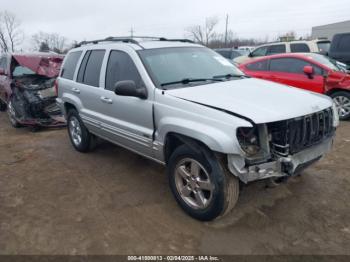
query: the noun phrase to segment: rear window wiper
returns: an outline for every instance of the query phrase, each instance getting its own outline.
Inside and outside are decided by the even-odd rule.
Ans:
[[[228,79],[233,78],[239,78],[246,77],[246,75],[238,74],[228,74],[224,75],[219,75],[212,77],[215,79],[220,79],[224,78]]]
[[[187,78],[177,81],[162,83],[161,85],[162,87],[175,84],[188,84],[192,82],[196,82],[211,81],[223,81],[222,79],[218,78]]]

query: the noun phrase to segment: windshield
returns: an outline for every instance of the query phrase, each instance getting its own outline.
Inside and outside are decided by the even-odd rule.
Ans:
[[[342,68],[339,67],[336,60],[330,58],[326,56],[318,54],[311,53],[306,55],[308,56],[308,57],[329,68],[334,71],[343,71]]]
[[[18,65],[18,67],[17,65],[13,71],[13,77],[19,77],[31,75],[36,75],[36,73],[29,69],[29,68]]]
[[[324,42],[319,42],[317,43],[319,51],[319,52],[324,53],[330,52],[329,51],[331,45],[332,44],[328,41]]]
[[[223,78],[223,80],[228,80],[237,76],[243,76],[244,74],[229,61],[217,53],[208,48],[198,47],[182,47],[178,48],[168,48],[143,50],[139,51],[140,56],[157,87],[168,85],[172,85],[179,87],[198,85],[204,84],[200,80],[212,82],[218,78]],[[187,81],[189,80],[198,80],[196,81]]]

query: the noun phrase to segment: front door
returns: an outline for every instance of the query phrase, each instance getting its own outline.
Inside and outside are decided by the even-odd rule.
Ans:
[[[152,156],[152,137],[154,128],[153,125],[153,107],[152,94],[149,94],[149,99],[142,99],[134,97],[119,96],[114,93],[114,87],[116,82],[126,80],[133,80],[138,88],[146,88],[137,68],[131,57],[127,53],[122,51],[112,50],[109,55],[108,61],[106,66],[105,85],[105,89],[101,91],[100,102],[103,106],[104,118],[100,127],[107,133],[109,139],[125,147],[147,156]]]
[[[323,93],[325,81],[322,69],[317,66],[310,63],[304,60],[296,58],[277,58],[270,60],[270,65],[269,69],[270,73],[270,80],[280,83],[300,88],[319,93]],[[312,66],[314,69],[314,75],[306,75],[304,72],[304,66]]]

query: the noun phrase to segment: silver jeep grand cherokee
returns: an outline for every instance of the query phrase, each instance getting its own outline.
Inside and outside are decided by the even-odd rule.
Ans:
[[[228,213],[236,204],[239,194],[239,181],[246,183],[257,180],[292,176],[299,173],[306,167],[318,160],[331,149],[338,120],[337,112],[330,98],[294,88],[247,77],[223,57],[209,49],[186,40],[150,39],[139,41],[128,38],[109,38],[83,43],[68,53],[57,82],[58,96],[57,102],[65,114],[68,124],[69,138],[77,151],[86,152],[92,149],[95,139],[99,137],[126,148],[166,166],[171,189],[179,205],[191,216],[200,220],[207,221]]]

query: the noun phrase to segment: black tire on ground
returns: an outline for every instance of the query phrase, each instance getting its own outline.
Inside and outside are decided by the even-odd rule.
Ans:
[[[337,104],[336,100],[341,100],[343,99],[348,102],[345,103],[348,105],[347,108],[347,113],[343,115],[341,114],[339,114],[339,119],[343,121],[344,120],[349,120],[350,118],[350,104],[347,103],[350,102],[350,92],[344,91],[338,91],[330,95],[334,102]]]
[[[171,190],[176,200],[183,210],[193,218],[203,221],[210,221],[220,216],[224,216],[231,211],[237,202],[239,195],[239,180],[233,175],[227,171],[227,168],[222,165],[220,160],[208,149],[204,147],[199,147],[200,150],[191,149],[190,146],[182,145],[173,152],[168,162],[167,169],[168,177]],[[195,160],[195,162],[200,164],[206,171],[200,171],[200,175],[206,172],[209,177],[210,181],[213,186],[212,190],[209,195],[211,195],[211,200],[207,202],[207,206],[203,206],[202,208],[195,208],[186,202],[179,190],[177,184],[176,179],[178,167],[185,161],[185,163],[188,159]],[[195,197],[196,190],[190,193],[190,197],[196,198]],[[182,181],[189,186],[185,180]],[[192,173],[192,165],[191,167],[191,171]],[[209,192],[201,191],[207,193]],[[190,188],[191,186],[186,187]]]
[[[78,112],[74,109],[70,109],[67,115],[67,128],[71,143],[76,150],[83,153],[86,153],[94,149],[95,145],[95,136],[88,131],[81,119]],[[73,139],[73,131],[72,133],[73,128],[72,121],[74,121],[74,123],[80,130],[80,139],[76,140],[76,135]]]
[[[15,109],[13,105],[13,98],[11,98],[8,103],[7,108],[7,112],[10,123],[14,128],[19,128],[23,126],[18,122],[16,118],[16,114],[17,114]]]

